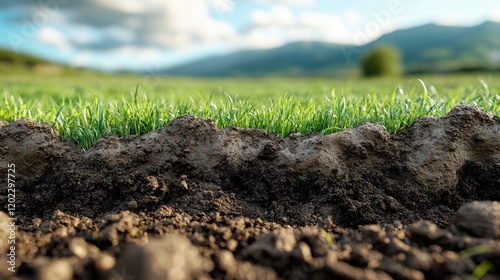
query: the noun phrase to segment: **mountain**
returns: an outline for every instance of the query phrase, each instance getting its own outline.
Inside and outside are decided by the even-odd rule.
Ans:
[[[498,66],[500,61],[500,27],[500,23],[490,22],[486,22],[480,25],[472,27],[458,27],[442,26],[431,24],[409,29],[397,31],[383,36],[366,46],[367,49],[372,48],[376,45],[381,44],[390,44],[399,48],[403,53],[403,61],[406,67],[415,68],[439,66],[439,65],[458,68],[472,66],[488,66],[492,62],[496,64],[490,66]]]
[[[430,24],[403,30],[399,30],[382,36],[376,40],[362,46],[341,45],[316,42],[295,42],[277,48],[266,50],[249,50],[237,52],[223,56],[211,57],[163,70],[162,73],[177,76],[251,76],[274,75],[302,76],[321,75],[329,75],[355,71],[364,53],[378,45],[392,45],[400,49],[403,55],[403,63],[407,72],[422,71],[445,71],[466,68],[500,67],[500,23],[486,22],[480,25],[472,27],[455,27]]]
[[[318,42],[294,42],[281,47],[267,50],[250,50],[238,52],[224,56],[206,58],[183,65],[168,69],[164,72],[173,75],[202,76],[234,76],[275,74],[288,75],[300,74],[305,71],[316,74],[330,70],[338,66],[347,64],[344,54],[344,50],[352,46],[330,44]]]

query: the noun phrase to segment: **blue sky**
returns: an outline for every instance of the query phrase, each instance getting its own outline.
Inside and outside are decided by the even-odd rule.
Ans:
[[[207,56],[218,55],[242,49],[260,49],[271,48],[295,41],[310,40],[348,44],[363,44],[391,31],[431,23],[447,25],[469,26],[476,25],[488,20],[500,21],[500,2],[496,0],[456,1],[444,0],[439,2],[427,0],[416,1],[404,0],[339,1],[315,0],[111,0],[39,0],[0,0],[0,47],[44,57],[50,60],[62,63],[105,70],[118,70],[123,69],[153,72],[158,69]]]

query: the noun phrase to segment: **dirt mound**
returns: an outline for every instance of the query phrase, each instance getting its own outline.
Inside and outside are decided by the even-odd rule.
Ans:
[[[62,141],[51,127],[24,119],[0,125],[0,162],[2,174],[7,174],[8,163],[16,166],[17,267],[17,277],[48,279],[96,279],[156,279],[181,275],[178,279],[272,279],[279,278],[308,279],[327,279],[333,277],[387,279],[416,279],[471,274],[476,265],[486,260],[500,276],[500,246],[496,229],[490,229],[491,236],[467,236],[467,219],[455,216],[456,226],[450,222],[461,205],[477,200],[500,201],[500,119],[474,107],[458,106],[443,118],[422,118],[404,133],[391,136],[382,125],[370,123],[332,135],[292,135],[284,139],[274,139],[260,130],[233,128],[218,129],[213,122],[190,116],[182,116],[163,128],[138,137],[119,138],[111,136],[100,139],[92,149],[82,153],[72,141]],[[489,250],[471,258],[458,255],[460,251],[478,245],[487,245]],[[0,207],[7,209],[7,175],[3,175],[2,196]],[[490,227],[498,226],[495,216],[486,214]],[[172,260],[169,264],[155,264],[158,259]],[[489,208],[492,214],[499,210],[498,206],[483,206]],[[184,264],[196,259],[197,266]],[[137,261],[136,253],[144,257]],[[5,213],[1,220],[8,221]]]

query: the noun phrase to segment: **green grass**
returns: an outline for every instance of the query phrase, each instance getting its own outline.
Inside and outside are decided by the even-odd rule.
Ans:
[[[396,79],[351,80],[305,79],[229,79],[210,80],[142,77],[127,75],[116,76],[91,74],[60,77],[30,77],[25,75],[0,77],[3,92],[0,96],[0,118],[9,121],[23,117],[40,122],[47,122],[58,130],[62,137],[75,139],[82,149],[88,149],[100,138],[107,134],[124,135],[139,135],[162,127],[178,116],[188,114],[214,120],[218,127],[234,126],[264,129],[282,138],[293,132],[306,133],[332,133],[360,125],[369,121],[382,123],[390,133],[396,133],[408,127],[417,119],[423,116],[442,116],[449,112],[454,105],[461,104],[475,105],[500,116],[500,100],[498,78],[490,75],[476,76],[407,77]],[[417,79],[422,78],[424,85]]]
[[[459,254],[460,258],[463,260],[479,255],[489,253],[494,251],[494,248],[489,246],[482,245],[477,246],[462,250]],[[480,279],[488,273],[489,271],[495,269],[492,263],[486,260],[478,264],[468,279],[474,279],[472,280]]]

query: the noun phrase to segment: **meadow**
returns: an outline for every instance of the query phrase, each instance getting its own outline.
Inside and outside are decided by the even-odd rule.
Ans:
[[[291,133],[333,133],[368,122],[381,122],[391,134],[400,132],[422,116],[444,116],[455,105],[468,104],[477,106],[496,115],[500,115],[500,74],[460,74],[435,76],[427,75],[372,79],[350,78],[303,78],[217,79],[204,79],[127,75],[112,75],[89,73],[78,73],[65,75],[47,75],[7,74],[0,76],[0,119],[10,121],[23,117],[39,122],[47,122],[58,130],[62,138],[73,138],[83,150],[89,149],[100,138],[107,134],[124,135],[139,135],[162,127],[178,116],[188,114],[213,120],[219,128],[230,126],[265,129],[268,133],[284,138]]]

